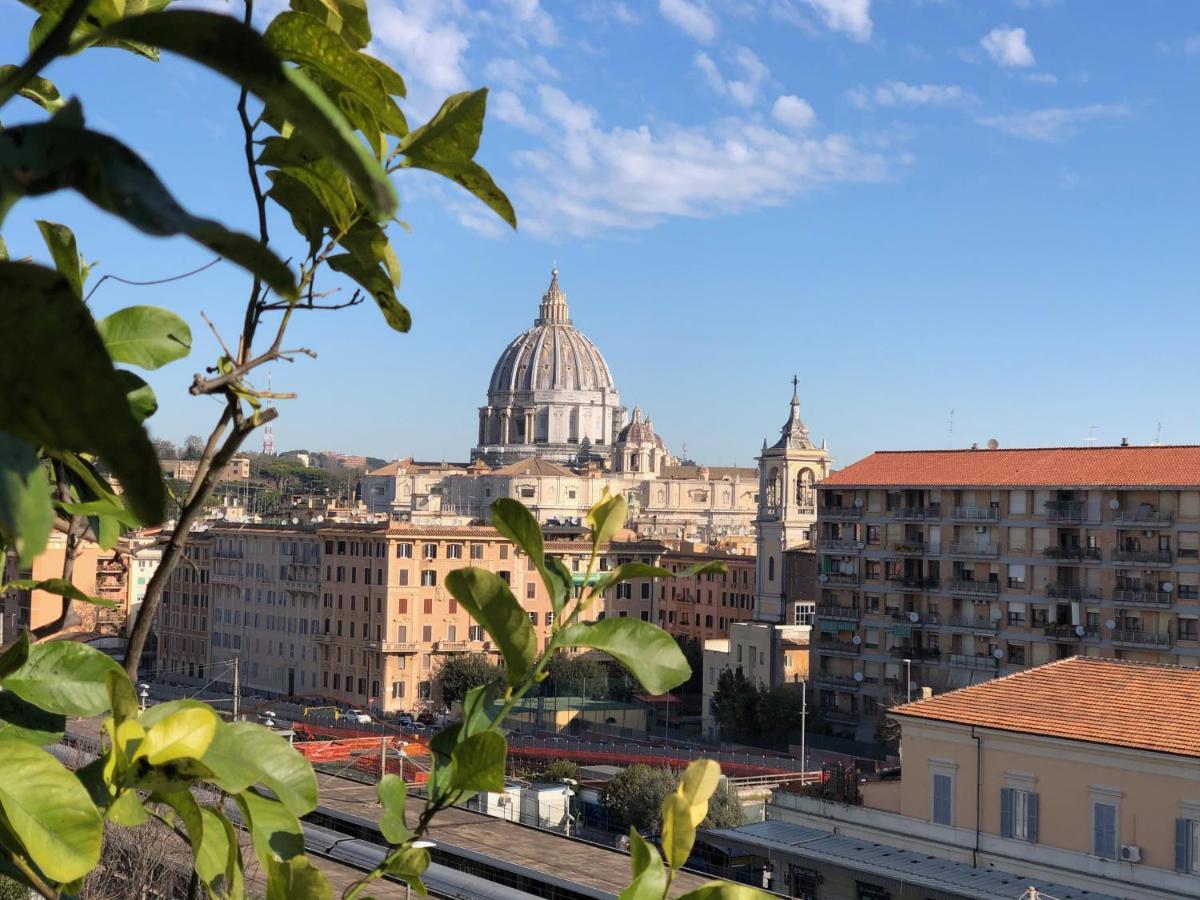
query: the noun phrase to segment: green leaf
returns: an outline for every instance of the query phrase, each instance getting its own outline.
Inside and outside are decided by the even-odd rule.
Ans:
[[[446,578],[446,587],[477,623],[484,628],[500,649],[505,659],[509,683],[516,685],[527,675],[536,655],[536,637],[528,616],[512,594],[507,584],[497,574],[473,567],[451,571]]]
[[[408,130],[404,116],[385,90],[382,80],[374,67],[350,47],[346,40],[313,16],[295,11],[280,13],[271,21],[263,35],[269,46],[283,59],[309,67],[340,84],[370,108],[382,127],[391,135],[405,135]]]
[[[0,236],[0,262],[7,261],[9,257],[8,254],[7,246],[2,236]]]
[[[235,797],[244,820],[249,828],[256,854],[264,867],[268,867],[271,860],[282,861],[304,855],[304,839],[299,820],[282,804],[251,791],[245,791]]]
[[[260,35],[230,17],[196,10],[176,10],[144,14],[114,23],[104,31],[109,36],[138,40],[185,56],[239,83],[306,134],[305,139],[324,157],[338,165],[347,174],[365,204],[381,220],[395,214],[397,201],[393,186],[380,165],[355,136],[336,107],[298,71],[283,65]]]
[[[70,582],[60,578],[42,579],[18,579],[7,583],[4,587],[10,587],[22,590],[38,590],[74,600],[89,603],[104,608],[115,609],[120,605],[114,601],[86,594]]]
[[[394,288],[398,287],[401,279],[400,268],[385,231],[378,224],[360,219],[350,231],[339,239],[338,243],[344,248],[366,269],[382,263]]]
[[[628,505],[623,494],[610,495],[606,487],[601,499],[589,509],[585,520],[592,531],[593,552],[597,551],[600,545],[608,543],[616,532],[624,526],[627,517]]]
[[[488,173],[472,159],[479,146],[486,106],[487,88],[455,95],[447,99],[434,117],[426,124],[411,132],[400,142],[399,151],[404,155],[401,165],[429,170],[450,178],[479,198],[515,229],[517,224],[516,215],[507,197],[495,184]]]
[[[0,680],[21,668],[27,661],[30,645],[28,632],[21,632],[17,638],[9,648],[0,653]]]
[[[32,566],[33,561],[45,548],[53,523],[53,512],[47,474],[34,448],[26,442],[0,430],[0,534],[15,547],[22,567]],[[0,287],[0,297],[5,292]]]
[[[633,878],[630,884],[620,893],[618,900],[661,900],[665,895],[667,888],[667,875],[661,859],[656,849],[642,838],[632,827],[630,833],[630,861]]]
[[[709,801],[720,783],[721,772],[719,764],[712,760],[702,759],[691,762],[686,770],[675,792],[688,803],[690,810],[690,817],[697,828],[707,816]]]
[[[61,276],[45,268],[21,263],[0,263],[0,382],[7,386],[0,394],[0,429],[55,451],[95,451],[120,480],[130,507],[145,524],[161,523],[165,510],[165,491],[155,449],[130,410],[124,382],[117,376],[88,310]],[[0,142],[14,134],[14,129],[0,132]]]
[[[573,594],[574,584],[573,575],[561,558],[554,556],[549,556],[545,558],[546,571],[552,576],[551,581],[547,586],[557,619],[561,615],[567,601]]]
[[[386,270],[378,266],[364,266],[353,254],[345,253],[328,257],[326,261],[330,268],[351,278],[363,287],[372,297],[381,310],[388,325],[395,330],[404,333],[411,329],[411,314],[396,298],[394,285]]]
[[[189,326],[181,317],[167,309],[151,306],[130,306],[117,311],[99,320],[95,325],[113,362],[131,364],[151,371],[188,355],[191,349],[192,338]]]
[[[389,95],[402,97],[406,97],[406,86],[401,76],[384,62],[364,52],[360,51],[359,55],[369,63],[381,80],[385,89]]]
[[[467,738],[455,747],[451,755],[454,766],[452,785],[455,789],[466,791],[485,791],[502,792],[505,787],[505,759],[507,747],[504,736],[495,731],[484,731]]]
[[[148,815],[135,790],[126,788],[108,808],[105,814],[107,819],[119,825],[127,827],[136,827],[148,821]]]
[[[82,297],[86,272],[82,264],[73,232],[66,226],[38,219],[36,223],[49,250],[56,269],[71,285],[77,296]]]
[[[430,862],[429,850],[422,848],[404,847],[397,850],[385,859],[385,872],[403,880],[420,896],[427,896],[428,892],[419,877],[428,869]]]
[[[86,875],[99,861],[103,830],[102,820],[83,784],[50,754],[34,745],[18,740],[0,738],[0,807],[11,830],[19,838],[28,857],[47,877],[57,882],[69,882]]]
[[[290,8],[299,12],[304,12],[323,20],[329,29],[341,35],[348,45],[356,49],[366,46],[371,41],[371,33],[365,0],[291,0]]]
[[[175,811],[184,825],[194,855],[196,871],[202,881],[212,889],[214,894],[221,895],[220,886],[230,883],[232,874],[229,870],[231,848],[223,819],[213,810],[199,806],[189,790],[180,790],[171,792],[156,792],[151,795],[151,800],[167,804]]]
[[[746,885],[720,881],[714,881],[701,886],[701,887],[680,896],[677,900],[769,900],[773,895]]]
[[[407,786],[401,777],[391,774],[385,774],[377,786],[377,793],[383,812],[379,822],[380,830],[387,842],[392,845],[402,844],[411,839],[413,833],[407,828],[405,816],[406,810]]]
[[[650,694],[662,694],[683,683],[690,677],[690,666],[674,638],[657,626],[647,622],[629,618],[608,618],[594,623],[581,623],[567,627],[559,633],[560,642],[567,646],[592,648],[608,653],[629,669]]]
[[[690,817],[691,808],[687,800],[676,792],[666,795],[662,803],[663,820],[661,838],[661,843],[665,860],[672,870],[678,870],[683,866],[690,854],[696,835],[696,825]]]
[[[302,816],[312,811],[317,806],[317,782],[311,766],[303,756],[278,735],[255,723],[237,722],[220,725],[201,761],[212,770],[222,788],[231,793],[239,793],[258,781],[267,786],[293,815]]]
[[[14,201],[24,196],[37,196],[68,188],[76,190],[95,205],[119,217],[137,229],[154,236],[186,235],[219,255],[261,277],[280,297],[295,298],[297,288],[289,267],[254,238],[225,229],[220,223],[190,215],[175,199],[152,170],[133,150],[109,136],[57,120],[50,122],[19,126],[0,132],[0,217]]]
[[[109,710],[107,678],[109,672],[123,672],[114,660],[96,649],[70,641],[53,641],[31,646],[25,664],[0,680],[0,686],[48,712],[77,716],[94,716]]]
[[[683,578],[694,577],[698,575],[713,574],[722,574],[728,571],[727,565],[721,561],[713,561],[706,563],[697,563],[682,570],[674,577]]]
[[[37,104],[47,111],[53,113],[63,106],[65,102],[54,84],[48,80],[37,76],[33,76],[27,80],[24,86],[18,90],[19,95]],[[18,66],[9,64],[0,66],[0,83],[17,71]]]
[[[39,745],[55,744],[61,740],[65,731],[65,716],[47,712],[23,700],[10,691],[0,691],[0,738],[11,737]]]
[[[602,578],[593,585],[593,592],[598,596],[618,584],[637,578],[669,578],[674,577],[673,573],[663,568],[641,563],[628,563],[620,566]]]
[[[331,888],[323,872],[312,865],[306,857],[300,856],[281,862],[272,859],[269,863],[266,900],[332,900]]]
[[[289,213],[294,227],[308,241],[310,252],[315,252],[320,248],[326,230],[331,230],[334,226],[328,212],[305,184],[292,175],[282,171],[270,171],[266,174],[272,185],[266,194]]]
[[[538,522],[525,506],[518,501],[510,498],[500,498],[490,506],[492,525],[530,557],[550,595],[556,616],[562,612],[568,590],[574,583],[569,574],[565,581],[556,567],[550,567],[545,559],[543,534]]]
[[[117,370],[117,377],[124,385],[131,412],[136,421],[140,423],[154,414],[158,408],[156,395],[150,386],[144,379],[132,372],[125,370]]]
[[[132,683],[123,670],[119,672],[109,672],[106,678],[106,685],[109,697],[110,707],[116,724],[119,725],[125,721],[138,718],[139,712],[139,702]]]
[[[158,766],[183,758],[201,760],[212,741],[219,721],[215,712],[192,707],[176,712],[149,728],[135,755],[135,759],[145,758],[151,765]]]

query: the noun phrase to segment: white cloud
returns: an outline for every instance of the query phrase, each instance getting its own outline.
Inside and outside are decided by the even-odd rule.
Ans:
[[[717,19],[701,0],[659,0],[659,9],[662,16],[700,43],[711,43],[715,38],[718,28]]]
[[[742,116],[694,126],[666,123],[629,128],[601,126],[597,112],[554,87],[542,86],[539,91],[540,113],[546,119],[547,142],[540,147],[519,152],[514,158],[527,174],[512,185],[524,229],[543,236],[584,235],[612,229],[649,228],[669,217],[710,217],[783,204],[795,195],[833,183],[882,180],[888,176],[888,166],[881,155],[862,151],[850,138],[839,134],[817,137],[789,134]]]
[[[519,96],[511,91],[507,90],[493,92],[489,98],[488,113],[489,118],[493,116],[511,126],[534,133],[540,133],[542,129],[541,121],[527,111]]]
[[[753,51],[746,47],[740,46],[734,49],[732,56],[734,64],[740,71],[740,77],[727,79],[722,74],[719,68],[709,55],[703,51],[697,52],[693,59],[694,66],[700,71],[711,90],[720,96],[728,97],[740,106],[747,107],[754,105],[759,95],[760,89],[770,76],[770,70]]]
[[[534,55],[521,60],[507,57],[498,57],[489,61],[484,68],[484,77],[489,85],[501,85],[517,88],[547,80],[557,80],[558,72],[543,55]]]
[[[1124,104],[1093,104],[1088,106],[1072,108],[1051,108],[1000,116],[982,117],[976,120],[982,125],[996,129],[1011,136],[1033,141],[1052,142],[1066,139],[1076,133],[1082,124],[1099,119],[1128,116],[1131,110]]]
[[[924,84],[913,85],[900,81],[888,81],[876,86],[874,90],[861,86],[846,92],[852,104],[861,109],[872,109],[876,107],[920,106],[949,106],[968,105],[976,102],[975,96],[957,85]]]
[[[1037,73],[1025,73],[1021,75],[1021,79],[1027,82],[1048,85],[1056,85],[1058,81],[1057,77],[1050,73],[1035,72]]]
[[[531,36],[538,43],[550,46],[558,45],[559,39],[554,20],[547,11],[541,8],[539,0],[501,0],[509,9],[516,22],[518,33]]]
[[[621,24],[630,25],[634,25],[639,24],[640,19],[626,3],[622,2],[617,2],[612,6],[611,11],[612,17]]]
[[[431,0],[399,0],[393,4],[379,5],[372,13],[375,51],[398,65],[410,88],[407,107],[416,110],[418,120],[436,109],[436,105],[445,95],[467,88],[468,80],[464,71],[464,57],[469,44],[468,36],[447,13],[453,9],[453,3],[438,3]]]
[[[805,99],[792,95],[781,95],[776,100],[772,108],[772,115],[777,122],[790,129],[799,131],[810,127],[816,122],[816,115],[811,105]]]
[[[996,64],[1007,67],[1027,67],[1035,64],[1034,56],[1027,43],[1025,29],[1002,26],[992,30],[980,40],[980,44]]]
[[[855,41],[864,42],[870,39],[872,32],[872,22],[870,16],[870,0],[803,0],[816,10],[828,28],[833,30],[843,32]]]

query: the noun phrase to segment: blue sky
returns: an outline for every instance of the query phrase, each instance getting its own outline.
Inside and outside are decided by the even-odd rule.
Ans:
[[[288,343],[314,348],[320,359],[273,366],[274,389],[299,392],[276,423],[276,446],[465,459],[492,366],[505,343],[530,324],[556,258],[575,322],[604,352],[626,404],[647,410],[670,447],[712,464],[745,464],[785,420],[793,371],[800,376],[804,420],[844,464],[879,448],[945,447],[963,446],[995,436],[1006,446],[1153,440],[1200,442],[1196,409],[1200,266],[1197,239],[1200,58],[1200,4],[1015,0],[542,0],[378,0],[371,5],[377,51],[410,82],[409,119],[420,120],[448,93],[485,84],[493,90],[480,158],[513,199],[522,227],[513,235],[459,189],[417,173],[398,181],[410,233],[392,229],[415,327],[409,336],[390,332],[372,306],[300,318]],[[80,96],[92,127],[117,132],[143,154],[191,211],[252,229],[231,86],[176,58],[154,64],[114,51],[91,51],[48,72],[66,93]],[[194,355],[154,376],[162,407],[153,430],[177,441],[213,422],[217,401],[186,396],[190,378],[218,352],[199,315],[203,309],[224,333],[235,334],[247,288],[240,272],[223,265],[166,288],[129,288],[108,281],[92,300],[98,315],[130,303],[164,303],[186,315],[197,338]],[[42,256],[33,218],[70,223],[99,272],[150,280],[204,264],[207,252],[184,241],[150,240],[67,196],[20,203],[3,228],[12,254]],[[18,61],[32,15],[12,0],[0,0],[0,61]],[[9,105],[4,122],[37,117],[37,110]]]

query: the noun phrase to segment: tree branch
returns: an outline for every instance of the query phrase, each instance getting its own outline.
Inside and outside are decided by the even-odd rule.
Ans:
[[[288,350],[281,349],[281,345],[291,312],[289,308],[282,318],[275,338],[270,348],[259,356],[236,365],[230,371],[211,379],[206,379],[197,373],[189,390],[192,395],[211,394],[231,386],[252,370],[268,362],[279,359],[291,362],[290,357],[296,354],[303,354],[315,359],[316,353],[308,348],[299,348]]]
[[[61,575],[64,581],[71,583],[73,578],[74,563],[78,554],[79,544],[88,527],[87,516],[70,516],[66,532],[64,556]],[[68,626],[78,624],[82,619],[74,612],[72,599],[65,596],[61,598],[60,615],[52,621],[31,631],[35,640],[41,640],[56,634]],[[72,502],[64,465],[60,461],[53,464],[56,480],[56,488],[59,500],[63,502]]]

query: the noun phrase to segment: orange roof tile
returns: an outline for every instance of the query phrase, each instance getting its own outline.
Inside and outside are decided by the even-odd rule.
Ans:
[[[1089,657],[1074,657],[894,708],[890,713],[902,718],[924,719],[1200,758],[1200,669]]]
[[[1168,446],[1080,447],[972,450],[878,451],[830,475],[820,483],[822,487],[958,486],[1037,487],[1111,487],[1156,486],[1176,488],[1200,486],[1200,445]]]

